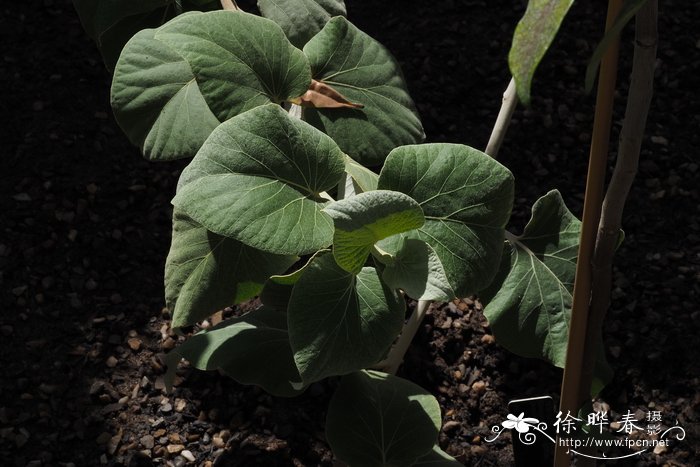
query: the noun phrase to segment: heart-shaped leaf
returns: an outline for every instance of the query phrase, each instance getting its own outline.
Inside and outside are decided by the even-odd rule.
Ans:
[[[193,156],[216,126],[220,123],[218,118],[213,114],[202,95],[194,75],[188,63],[163,42],[154,39],[155,30],[147,29],[136,34],[128,43],[116,68],[111,93],[112,105],[117,121],[132,143],[139,146],[145,157],[151,160],[168,160]]]
[[[262,15],[274,21],[281,26],[292,44],[299,48],[303,47],[312,37],[318,33],[333,16],[346,16],[346,8],[343,0],[258,0],[258,6]]]
[[[508,60],[511,72],[515,80],[518,97],[524,104],[528,105],[530,101],[530,93],[532,80],[536,69],[555,37],[574,0],[529,0],[525,14],[516,27],[513,37],[512,46],[509,53]]]
[[[271,275],[282,273],[298,259],[293,256],[284,256],[265,253],[245,245],[235,240],[212,233],[182,213],[176,210],[173,217],[173,231],[171,248],[166,261],[165,276],[166,304],[173,311],[172,326],[176,328],[193,324],[223,308],[252,298],[260,292],[264,283]]]
[[[573,283],[575,274],[581,223],[567,208],[559,192],[553,189],[533,205],[531,218],[521,236],[508,235],[501,267],[497,276],[489,288],[481,293],[480,297],[486,305],[484,312],[499,343],[520,356],[544,358],[559,367],[564,367],[568,342],[568,332],[572,302]],[[595,378],[593,393],[599,391],[611,379],[612,372],[606,361],[601,337],[594,374]]]
[[[191,337],[168,355],[168,386],[172,385],[175,370],[179,358],[185,358],[196,368],[203,370],[220,369],[229,376],[242,384],[251,384],[260,386],[273,395],[289,397],[299,394],[301,385],[300,378],[293,360],[286,327],[286,315],[282,312],[261,308],[237,318],[229,319],[210,329],[205,330]]]
[[[417,460],[428,454],[436,443],[441,424],[440,406],[434,396],[416,384],[398,377],[375,371],[362,371],[345,376],[330,402],[326,422],[326,437],[335,455],[348,465],[368,467],[410,466]]]
[[[410,197],[400,192],[384,190],[377,190],[360,194],[332,203],[323,210],[334,219],[335,230],[333,244],[333,253],[336,261],[343,269],[357,275],[362,269],[375,243],[385,238],[399,233],[418,228],[424,224],[423,212],[417,202]]]
[[[216,12],[183,14],[157,29],[142,31],[127,43],[116,67],[112,87],[112,104],[117,121],[133,143],[140,146],[147,159],[166,160],[193,156],[210,133],[219,123],[245,111],[270,102],[278,103],[305,94],[311,81],[309,65],[303,53],[290,44],[279,27],[272,21],[242,12],[218,11]]]
[[[580,222],[566,207],[558,191],[552,190],[533,205],[531,219],[520,236],[509,236],[505,249],[501,270],[491,286],[480,297],[487,305],[484,312],[500,344],[521,355],[531,357],[544,357],[557,366],[563,367],[565,363],[573,284],[580,231]]]
[[[233,118],[219,126],[211,135],[188,167],[183,171],[173,204],[212,232],[235,239],[247,245],[270,253],[290,255],[302,255],[312,253],[331,244],[333,235],[332,218],[321,210],[328,204],[321,194],[337,185],[344,172],[344,155],[330,138],[302,121],[290,117],[277,104],[259,107]]]
[[[482,152],[466,146],[451,144],[427,144],[400,147],[392,151],[386,161],[379,178],[378,188],[403,192],[418,202],[423,210],[426,221],[420,229],[408,232],[400,236],[421,240],[430,245],[440,262],[450,288],[458,296],[465,296],[486,287],[497,272],[503,247],[504,227],[509,218],[513,200],[513,176],[506,168]],[[378,243],[381,248],[395,257],[401,257],[399,250],[404,244],[415,249],[415,244],[401,242],[398,235]],[[426,262],[417,270],[432,271],[429,254],[424,256]]]
[[[331,254],[318,255],[305,271],[294,287],[287,310],[290,339],[296,364],[304,383],[310,383],[330,376],[346,374],[374,364],[383,357],[400,331],[404,319],[405,307],[403,299],[394,291],[382,284],[375,269],[366,267],[357,275],[346,272],[337,265]]]
[[[341,17],[335,17],[329,21],[323,29],[304,46],[304,52],[310,61],[313,78],[331,86],[352,102],[365,105],[363,109],[320,109],[304,108],[303,115],[306,120],[332,137],[342,150],[364,165],[379,165],[393,148],[401,145],[421,142],[425,136],[413,102],[408,92],[398,63],[382,45]]]

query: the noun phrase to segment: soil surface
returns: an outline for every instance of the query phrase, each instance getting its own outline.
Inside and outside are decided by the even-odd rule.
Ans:
[[[337,380],[314,385],[294,400],[276,398],[216,374],[181,369],[174,394],[163,392],[163,355],[177,343],[163,309],[163,264],[170,243],[171,199],[183,163],[154,164],[144,161],[115,125],[109,105],[109,77],[68,0],[32,0],[0,6],[2,145],[0,195],[0,464],[9,466],[182,465],[330,466],[334,462],[323,435],[324,412]],[[626,238],[615,261],[613,301],[604,329],[608,357],[616,372],[598,404],[608,405],[613,421],[630,411],[640,419],[648,410],[661,412],[663,426],[682,425],[688,436],[668,448],[609,465],[700,465],[700,175],[697,153],[700,142],[700,2],[666,0],[661,3],[660,38],[655,95],[643,147],[641,166],[623,219]],[[527,2],[446,0],[440,2],[347,0],[350,20],[386,45],[401,63],[430,141],[449,141],[484,148],[509,78],[506,61],[510,38]],[[517,357],[498,345],[475,297],[431,309],[399,373],[433,392],[442,405],[444,424],[439,445],[467,466],[511,465],[513,457],[509,434],[487,444],[490,428],[506,418],[509,400],[545,394],[558,399],[561,371],[544,362]],[[515,173],[517,194],[512,229],[517,234],[529,217],[529,206],[548,190],[558,187],[572,211],[580,214],[594,101],[582,91],[585,67],[600,34],[606,4],[600,0],[577,2],[534,81],[532,106],[517,110],[499,159]],[[623,39],[614,135],[620,130],[631,62],[632,38],[629,27]]]

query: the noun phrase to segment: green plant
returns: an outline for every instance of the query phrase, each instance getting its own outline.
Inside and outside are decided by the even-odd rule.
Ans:
[[[258,385],[278,396],[294,396],[324,377],[343,376],[326,419],[328,440],[338,458],[352,465],[417,465],[455,462],[436,445],[441,419],[436,399],[414,384],[371,367],[394,373],[430,301],[446,301],[478,292],[487,304],[485,311],[500,342],[518,353],[546,359],[561,367],[565,362],[574,276],[581,224],[568,210],[558,192],[551,191],[533,205],[531,220],[520,237],[505,231],[513,203],[513,175],[490,155],[463,145],[421,143],[425,134],[397,63],[386,49],[347,21],[342,0],[259,1],[260,11],[270,20],[239,11],[191,12],[196,6],[214,10],[213,2],[166,0],[148,2],[74,1],[85,26],[100,47],[109,68],[117,51],[111,95],[116,121],[149,160],[160,161],[194,157],[180,177],[174,202],[172,246],[166,262],[166,300],[174,329],[194,325],[227,306],[259,296],[263,307],[196,333],[169,354],[169,378],[182,357],[201,370],[219,369],[241,383]],[[520,99],[527,102],[532,75],[572,2],[557,2],[556,15],[535,0],[516,34],[510,59]],[[533,41],[528,23],[545,18],[548,27]],[[406,297],[419,301],[406,324]],[[599,352],[599,389],[608,369]],[[390,444],[382,441],[402,431],[411,433]],[[228,9],[236,9],[234,2],[220,2]],[[488,149],[494,157],[499,140]],[[381,166],[379,174],[367,168]]]

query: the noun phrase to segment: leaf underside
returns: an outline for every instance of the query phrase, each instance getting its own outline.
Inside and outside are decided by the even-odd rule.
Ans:
[[[532,81],[535,71],[555,37],[574,0],[529,0],[525,14],[516,27],[508,59],[509,66],[516,83],[516,88],[519,100],[528,106],[530,102]]]

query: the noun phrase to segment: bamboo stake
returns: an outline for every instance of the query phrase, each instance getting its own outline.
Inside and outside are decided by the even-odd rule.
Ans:
[[[580,392],[583,355],[586,339],[587,325],[591,288],[591,265],[602,204],[615,88],[619,47],[619,37],[608,47],[601,63],[587,178],[579,248],[576,271],[572,309],[565,366],[560,401],[560,410],[565,417],[570,412],[574,417],[585,399]],[[609,0],[606,24],[606,32],[612,26],[623,5],[624,0]],[[555,467],[565,467],[569,465],[570,459],[565,447],[557,443],[555,453]]]
[[[601,334],[604,318],[610,303],[612,280],[612,261],[618,242],[625,203],[637,172],[642,141],[653,93],[653,84],[658,34],[657,30],[658,0],[649,0],[637,13],[635,23],[635,44],[632,73],[624,120],[619,140],[617,161],[604,199],[593,261],[593,285],[584,363],[581,388],[590,388],[592,382],[597,350],[596,343]]]

